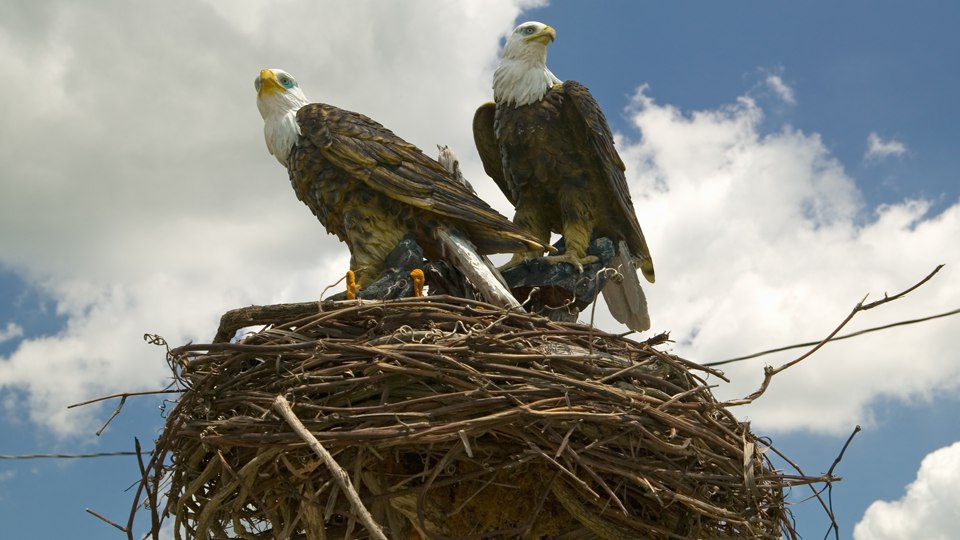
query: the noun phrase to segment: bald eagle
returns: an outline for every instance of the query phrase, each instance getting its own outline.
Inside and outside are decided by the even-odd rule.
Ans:
[[[597,261],[585,251],[593,238],[609,237],[617,248],[617,254],[609,265],[619,269],[624,281],[610,280],[602,291],[615,318],[634,330],[647,330],[650,324],[645,301],[634,265],[638,266],[647,280],[654,283],[653,263],[633,206],[624,173],[625,167],[617,153],[609,126],[599,106],[586,87],[574,81],[561,82],[546,66],[547,46],[557,37],[554,29],[540,22],[527,22],[516,27],[507,40],[493,78],[494,102],[486,103],[477,110],[473,124],[475,142],[486,172],[498,185],[516,209],[514,223],[529,231],[542,243],[548,243],[552,231],[561,234],[565,244],[564,254],[547,257],[548,262],[567,262],[582,270],[582,265]],[[513,266],[527,259],[539,257],[542,252],[517,253],[506,266]]]
[[[346,243],[350,249],[352,269],[362,269],[358,285],[362,288],[374,281],[384,269],[385,257],[411,232],[429,260],[446,259],[461,271],[491,302],[506,306],[518,305],[488,261],[478,254],[507,253],[544,248],[539,242],[473,194],[441,165],[378,123],[363,115],[325,104],[309,102],[295,79],[281,69],[263,69],[255,82],[258,108],[265,122],[264,133],[268,149],[287,170],[296,195],[306,204],[327,230]]]

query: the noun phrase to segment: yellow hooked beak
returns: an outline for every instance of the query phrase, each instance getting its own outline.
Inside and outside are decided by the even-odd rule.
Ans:
[[[525,39],[528,41],[534,41],[542,43],[546,45],[555,40],[556,36],[556,32],[555,29],[549,26],[546,26],[536,34]]]
[[[260,83],[258,95],[268,95],[279,92],[286,92],[286,89],[281,85],[273,71],[268,69],[262,69],[259,78]]]

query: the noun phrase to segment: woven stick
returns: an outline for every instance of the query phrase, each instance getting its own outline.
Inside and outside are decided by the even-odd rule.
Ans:
[[[388,540],[381,528],[363,504],[347,473],[335,460],[310,431],[306,428],[293,411],[288,402],[282,395],[278,395],[274,402],[274,407],[296,432],[323,461],[340,487],[346,495],[352,506],[353,511],[357,513],[361,521],[367,529],[374,540]]]

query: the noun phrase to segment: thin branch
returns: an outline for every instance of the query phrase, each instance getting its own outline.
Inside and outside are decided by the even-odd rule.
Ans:
[[[99,437],[107,427],[112,420],[121,412],[122,408],[125,403],[127,396],[123,396],[120,400],[119,404],[102,426],[95,434]]]
[[[911,292],[931,279],[945,265],[941,264],[915,285],[893,296],[884,295],[883,299],[865,305],[866,296],[853,308],[848,316],[826,337],[810,350],[799,357],[776,368],[764,367],[764,379],[759,389],[752,394],[742,399],[725,402],[724,406],[735,406],[751,403],[757,399],[765,392],[774,376],[808,358],[833,339],[853,318],[859,312],[874,308],[900,298]]]
[[[939,264],[933,271],[915,285],[891,297],[885,294],[883,299],[862,306],[860,310],[868,310],[883,304],[900,298],[915,290],[927,282],[945,266],[944,264]]]
[[[125,399],[126,397],[142,395],[164,394],[173,393],[182,393],[184,390],[172,390],[166,389],[164,390],[145,391],[135,392],[130,392],[118,393],[105,396],[74,404],[67,406],[68,409],[116,398],[121,398]]]
[[[832,475],[835,468],[841,461],[845,453],[845,452],[855,436],[862,430],[861,426],[857,425],[843,446],[839,454],[828,471],[826,475]]]
[[[151,523],[151,531],[155,539],[158,539],[160,524],[156,494],[156,490],[147,489],[147,503],[150,511]],[[139,467],[141,474],[141,486],[150,481],[148,468],[144,462],[140,443],[138,438],[135,437],[135,448]],[[131,519],[128,523],[128,528],[132,530],[132,519],[133,515],[131,515]],[[155,480],[159,481],[159,477]]]
[[[854,438],[861,430],[861,426],[857,425],[846,441],[841,450],[828,471],[826,476],[832,476],[835,468],[841,461],[848,447]],[[832,503],[832,492],[833,482],[827,482],[827,494],[829,509],[829,513],[832,517],[834,514]],[[839,527],[834,518],[832,520],[831,526],[826,533],[824,539],[829,536],[830,530],[834,531],[836,540],[839,540]]]
[[[830,519],[832,523],[836,523],[835,516],[830,508],[821,496],[814,484],[818,482],[810,482],[806,484],[812,492],[812,496],[816,498]],[[801,469],[798,464],[793,461],[771,444],[763,440],[764,445],[787,463],[803,477],[809,478]],[[839,478],[831,477],[827,475],[823,475],[820,481],[828,483],[841,480]]]
[[[113,526],[122,532],[129,534],[129,530],[105,517],[90,509],[86,507],[85,511],[90,514]]]
[[[923,322],[954,315],[960,314],[960,308],[948,312],[921,318],[908,320],[866,329],[834,337],[832,341],[837,341],[850,338],[877,331]],[[759,357],[779,352],[816,345],[820,341],[812,341],[768,350],[730,359],[702,364],[704,367],[714,367]]]
[[[140,481],[136,483],[137,489],[133,499],[133,506],[128,516],[126,531],[128,540],[133,540],[133,524],[136,516],[136,512],[140,502],[140,495],[147,486],[148,478],[147,469],[144,465],[139,440],[135,436],[135,450],[141,475]],[[152,515],[156,515],[156,508],[151,505],[150,510]],[[158,528],[154,526],[152,529],[155,539]],[[148,494],[151,492],[147,489]]]
[[[352,505],[353,509],[369,532],[371,537],[377,540],[387,540],[380,526],[373,518],[369,511],[363,504],[347,473],[336,461],[309,430],[302,423],[291,408],[289,403],[282,395],[278,395],[274,402],[274,408],[290,425],[293,429],[323,461],[340,487],[346,495]]]
[[[15,460],[38,459],[71,459],[92,458],[122,456],[134,456],[138,453],[129,451],[118,451],[116,452],[82,453],[80,454],[36,454],[14,455],[0,455],[0,460]]]

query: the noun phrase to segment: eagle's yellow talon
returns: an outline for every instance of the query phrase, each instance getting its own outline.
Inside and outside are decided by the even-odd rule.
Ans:
[[[356,280],[354,271],[348,270],[346,274],[346,296],[348,300],[356,300],[359,290],[359,286]]]
[[[425,280],[424,272],[421,269],[417,268],[411,271],[410,275],[413,280],[413,293],[415,297],[422,297]]]

